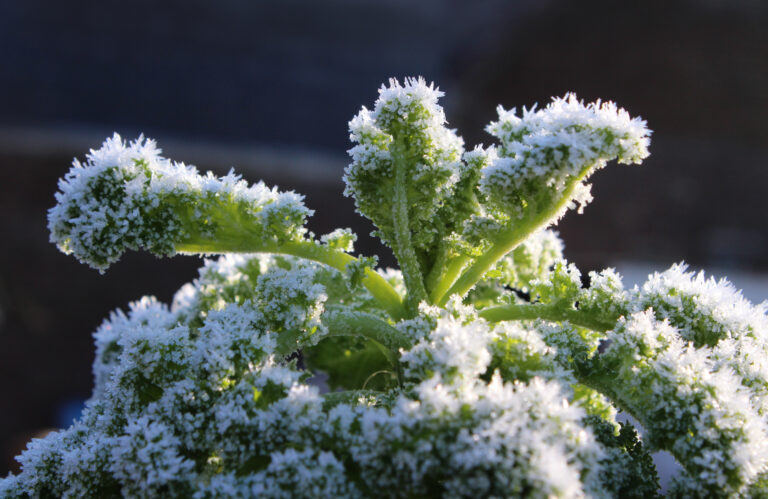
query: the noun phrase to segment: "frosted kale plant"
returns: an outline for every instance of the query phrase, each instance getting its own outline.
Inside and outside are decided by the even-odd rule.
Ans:
[[[438,90],[419,79],[382,87],[372,111],[364,108],[350,121],[351,163],[345,171],[346,191],[396,256],[401,269],[376,270],[376,258],[352,256],[355,235],[344,228],[317,238],[303,227],[311,213],[299,195],[245,182],[232,172],[221,179],[162,157],[152,140],[127,142],[114,135],[60,180],[57,204],[48,214],[51,237],[61,250],[103,272],[129,248],[166,256],[178,253],[224,254],[205,263],[197,280],[182,287],[170,306],[145,297],[111,316],[96,332],[95,388],[83,414],[71,427],[31,442],[19,459],[23,471],[0,481],[1,497],[557,497],[653,497],[659,482],[648,451],[666,449],[685,468],[668,493],[688,497],[766,496],[768,489],[768,329],[765,306],[752,306],[730,284],[687,272],[682,264],[650,277],[644,285],[626,290],[614,270],[590,274],[586,288],[578,270],[562,258],[562,242],[550,228],[571,208],[581,210],[590,199],[589,176],[612,160],[633,165],[647,156],[650,132],[642,121],[609,102],[585,104],[570,94],[540,109],[503,110],[487,129],[499,144],[465,151],[463,141],[446,125]],[[618,409],[632,415],[644,428],[642,442],[633,426],[615,422]],[[324,374],[332,391],[320,393],[309,378]]]

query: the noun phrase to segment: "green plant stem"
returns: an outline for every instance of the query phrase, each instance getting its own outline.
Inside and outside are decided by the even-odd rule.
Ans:
[[[501,258],[514,249],[532,233],[550,223],[557,214],[563,211],[572,198],[573,192],[576,187],[591,169],[587,167],[565,188],[557,202],[551,203],[542,210],[535,205],[529,208],[530,215],[520,220],[518,225],[509,228],[498,236],[492,246],[469,266],[449,289],[434,302],[438,305],[443,307],[450,296],[456,294],[463,296],[481,279],[483,275],[495,265]]]
[[[541,319],[553,321],[567,321],[574,325],[583,327],[597,331],[606,331],[615,327],[616,322],[594,317],[571,307],[560,303],[551,304],[511,304],[485,308],[477,312],[480,317],[490,322],[497,322],[509,320],[530,320]]]
[[[431,303],[436,303],[444,296],[447,291],[454,283],[471,258],[465,255],[461,255],[450,261],[440,279],[431,291],[430,298]]]
[[[248,238],[246,233],[241,233],[235,238],[221,238],[217,236],[209,240],[199,240],[175,245],[178,253],[204,254],[225,253],[266,253],[290,255],[322,263],[343,272],[348,264],[358,261],[355,257],[341,251],[309,241],[290,241],[279,244],[273,241],[265,241],[259,238]],[[395,321],[404,318],[407,314],[400,296],[388,282],[374,270],[366,268],[362,284],[367,288],[382,307]]]
[[[322,321],[328,330],[327,336],[358,336],[367,338],[375,343],[386,357],[395,370],[400,385],[402,386],[403,380],[399,360],[399,349],[408,349],[412,346],[411,341],[402,333],[386,322],[371,314],[343,309],[338,307],[328,307],[327,311],[323,314]]]
[[[439,240],[437,248],[435,252],[434,262],[425,279],[425,288],[431,299],[432,290],[438,285],[444,273],[448,260],[448,248],[444,240]]]
[[[405,300],[406,306],[411,316],[415,315],[419,302],[426,300],[427,295],[419,262],[412,244],[408,210],[409,204],[407,193],[407,160],[405,148],[401,145],[399,141],[395,141],[390,148],[390,152],[395,171],[393,210],[393,219],[395,242],[393,249],[402,271],[405,285],[407,289],[407,295]]]

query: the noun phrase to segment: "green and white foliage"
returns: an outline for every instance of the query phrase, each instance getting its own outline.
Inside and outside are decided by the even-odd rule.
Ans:
[[[49,211],[49,226],[52,241],[65,253],[71,253],[82,262],[103,271],[118,259],[126,249],[143,249],[162,256],[173,255],[179,246],[189,245],[204,250],[209,241],[215,241],[217,245],[232,245],[235,252],[244,232],[250,237],[268,243],[300,239],[304,234],[303,224],[311,212],[302,204],[302,197],[291,192],[282,193],[261,183],[250,186],[233,172],[220,179],[211,174],[201,176],[195,168],[163,158],[154,141],[142,138],[126,143],[116,134],[106,140],[100,150],[91,150],[84,165],[75,160],[72,168],[60,182],[56,197],[58,204]]]
[[[490,124],[486,130],[499,140],[498,156],[483,172],[480,189],[493,209],[505,217],[521,219],[546,211],[549,206],[559,206],[553,217],[559,217],[568,208],[591,201],[589,186],[583,182],[597,169],[604,167],[607,161],[617,159],[619,163],[639,163],[648,156],[649,134],[644,121],[634,118],[611,102],[603,103],[599,101],[586,105],[579,101],[573,93],[561,98],[556,98],[543,110],[523,109],[522,116],[518,116],[515,109],[508,111],[498,107],[499,120]]]
[[[751,305],[730,284],[690,273],[683,264],[650,276],[645,284],[627,290],[613,269],[583,274],[563,259],[563,243],[550,227],[569,209],[589,201],[588,177],[612,159],[635,164],[647,156],[649,129],[612,103],[583,104],[570,94],[541,110],[505,111],[487,128],[500,144],[464,152],[462,139],[446,127],[438,89],[418,78],[382,87],[372,112],[364,108],[350,123],[352,162],[346,172],[347,192],[398,258],[400,269],[376,270],[376,257],[352,256],[356,235],[344,228],[316,239],[303,227],[310,213],[298,195],[246,183],[232,173],[221,179],[160,157],[154,142],[142,138],[126,144],[116,135],[67,173],[48,218],[54,243],[102,272],[127,249],[144,249],[158,255],[186,252],[224,255],[205,262],[197,279],[181,288],[169,306],[147,296],[114,313],[95,331],[94,391],[82,415],[71,426],[31,442],[18,458],[22,472],[0,480],[0,497],[568,497],[655,497],[661,491],[649,450],[666,449],[684,467],[668,492],[679,497],[765,497],[768,493],[768,327],[765,305]],[[617,411],[629,412],[643,429],[617,422]],[[332,391],[320,393],[317,380],[324,379]]]
[[[544,229],[535,232],[497,262],[493,268],[487,272],[471,291],[471,301],[477,306],[485,306],[494,304],[511,303],[521,301],[519,294],[532,292],[531,283],[546,277],[554,264],[563,260],[563,242],[555,231],[548,229]]]
[[[404,85],[392,79],[389,87],[382,86],[373,110],[363,109],[349,124],[350,138],[357,145],[348,151],[353,161],[345,171],[346,194],[354,197],[358,211],[376,224],[382,239],[391,245],[397,245],[396,227],[398,214],[392,200],[402,195],[399,190],[404,191],[403,202],[407,204],[407,217],[413,245],[424,252],[432,246],[437,233],[435,214],[450,192],[451,187],[459,180],[463,142],[454,132],[445,127],[445,115],[437,100],[444,94],[421,79],[407,79]]]

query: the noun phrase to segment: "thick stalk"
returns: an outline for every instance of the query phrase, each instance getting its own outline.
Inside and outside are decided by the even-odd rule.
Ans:
[[[591,168],[585,168],[582,174],[571,182],[561,194],[558,202],[551,204],[547,207],[530,215],[519,221],[519,225],[510,228],[499,235],[489,250],[482,255],[471,264],[448,290],[434,302],[443,307],[450,296],[456,294],[463,296],[481,279],[483,275],[495,265],[501,258],[514,249],[532,233],[550,223],[557,214],[562,212],[570,201],[574,190]]]
[[[223,253],[266,253],[290,255],[322,263],[343,272],[348,264],[356,262],[356,258],[346,253],[309,241],[291,241],[280,244],[258,238],[249,239],[245,233],[239,237],[230,239],[214,237],[210,240],[201,240],[176,245],[176,250],[180,253],[206,254]],[[366,268],[362,284],[367,288],[382,307],[395,321],[404,318],[406,314],[401,298],[391,285],[380,275],[370,268]]]
[[[443,239],[438,244],[438,246],[435,252],[434,264],[427,275],[425,281],[425,288],[430,297],[433,289],[438,285],[442,277],[448,262],[448,248]]]
[[[509,320],[529,320],[542,319],[552,321],[567,321],[574,325],[602,332],[613,328],[616,324],[616,320],[611,321],[594,317],[575,309],[566,307],[559,303],[551,304],[511,304],[485,308],[477,312],[480,317],[490,322],[497,322]]]
[[[454,283],[461,272],[470,260],[470,257],[465,255],[461,255],[450,261],[440,279],[431,291],[430,296],[430,302],[434,304],[438,302],[444,296],[447,291]]]
[[[419,302],[426,300],[427,295],[419,262],[412,244],[408,210],[409,204],[407,193],[407,170],[408,164],[406,152],[400,141],[395,141],[390,148],[391,156],[395,171],[393,210],[393,221],[395,240],[393,249],[402,271],[405,285],[407,289],[406,306],[411,315],[415,314]]]

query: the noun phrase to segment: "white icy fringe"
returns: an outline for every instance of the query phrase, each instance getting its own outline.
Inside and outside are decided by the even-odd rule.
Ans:
[[[442,170],[447,171],[451,184],[458,179],[459,158],[463,151],[463,140],[444,126],[446,121],[443,109],[438,103],[438,99],[444,95],[431,84],[427,85],[423,78],[407,78],[403,86],[395,79],[391,79],[389,88],[382,85],[373,112],[364,107],[349,123],[350,140],[358,144],[348,151],[353,161],[347,169],[347,182],[360,169],[388,174],[392,174],[392,158],[389,147],[392,143],[394,134],[410,132],[409,145],[414,151],[420,151],[425,155],[416,166],[412,175],[418,176],[428,175],[430,170]],[[347,189],[354,192],[355,187],[348,184]]]
[[[344,180],[346,185],[344,194],[354,198],[358,212],[371,219],[382,231],[386,240],[391,236],[393,184],[396,162],[405,168],[404,175],[408,189],[410,222],[415,234],[420,234],[429,240],[437,234],[429,227],[435,223],[434,216],[444,198],[449,195],[452,187],[459,179],[463,141],[454,131],[446,128],[445,114],[437,100],[444,95],[431,84],[427,85],[423,78],[407,78],[403,84],[392,78],[387,86],[382,86],[372,111],[365,107],[349,122],[350,140],[355,144],[348,152],[352,161],[345,170]],[[428,242],[414,241],[417,246]]]
[[[704,331],[716,339],[737,338],[748,336],[764,336],[764,331],[768,331],[768,303],[753,305],[729,282],[725,279],[716,280],[712,277],[707,278],[703,272],[696,273],[687,271],[687,264],[674,264],[668,271],[651,274],[647,282],[634,292],[636,299],[646,305],[678,317],[676,325],[687,340],[696,342]],[[685,317],[691,314],[696,316]]]
[[[639,163],[649,155],[648,149],[650,132],[641,118],[631,118],[628,113],[611,102],[595,102],[586,105],[573,94],[568,94],[563,98],[556,98],[543,110],[523,109],[522,117],[518,116],[515,109],[508,111],[498,107],[499,120],[490,124],[486,130],[501,141],[500,153],[484,171],[479,188],[498,209],[514,217],[520,213],[519,197],[530,203],[539,194],[537,190],[545,186],[554,193],[561,192],[578,177],[587,176],[593,171],[603,167],[608,160],[616,157],[620,163]],[[591,200],[588,186],[579,182],[572,196],[572,200],[583,205]]]
[[[466,325],[451,316],[438,321],[437,326],[427,337],[423,338],[412,348],[401,356],[401,360],[406,364],[405,374],[417,379],[422,378],[429,373],[439,374],[443,380],[459,383],[464,382],[472,382],[487,370],[491,360],[491,354],[488,348],[492,335],[486,324],[482,320]]]
[[[59,190],[56,194],[57,205],[49,210],[48,218],[52,241],[63,251],[100,270],[104,270],[126,250],[144,248],[163,255],[173,254],[175,245],[190,236],[213,233],[222,220],[217,220],[215,207],[241,207],[240,217],[252,217],[265,234],[281,228],[281,238],[300,229],[288,226],[284,220],[301,221],[312,213],[302,204],[303,197],[292,192],[281,193],[261,182],[251,186],[232,171],[224,177],[217,177],[210,172],[200,175],[194,166],[174,162],[161,156],[155,142],[142,136],[131,142],[124,142],[117,133],[107,139],[100,149],[90,151],[84,164],[75,159],[72,168],[59,182]]]

